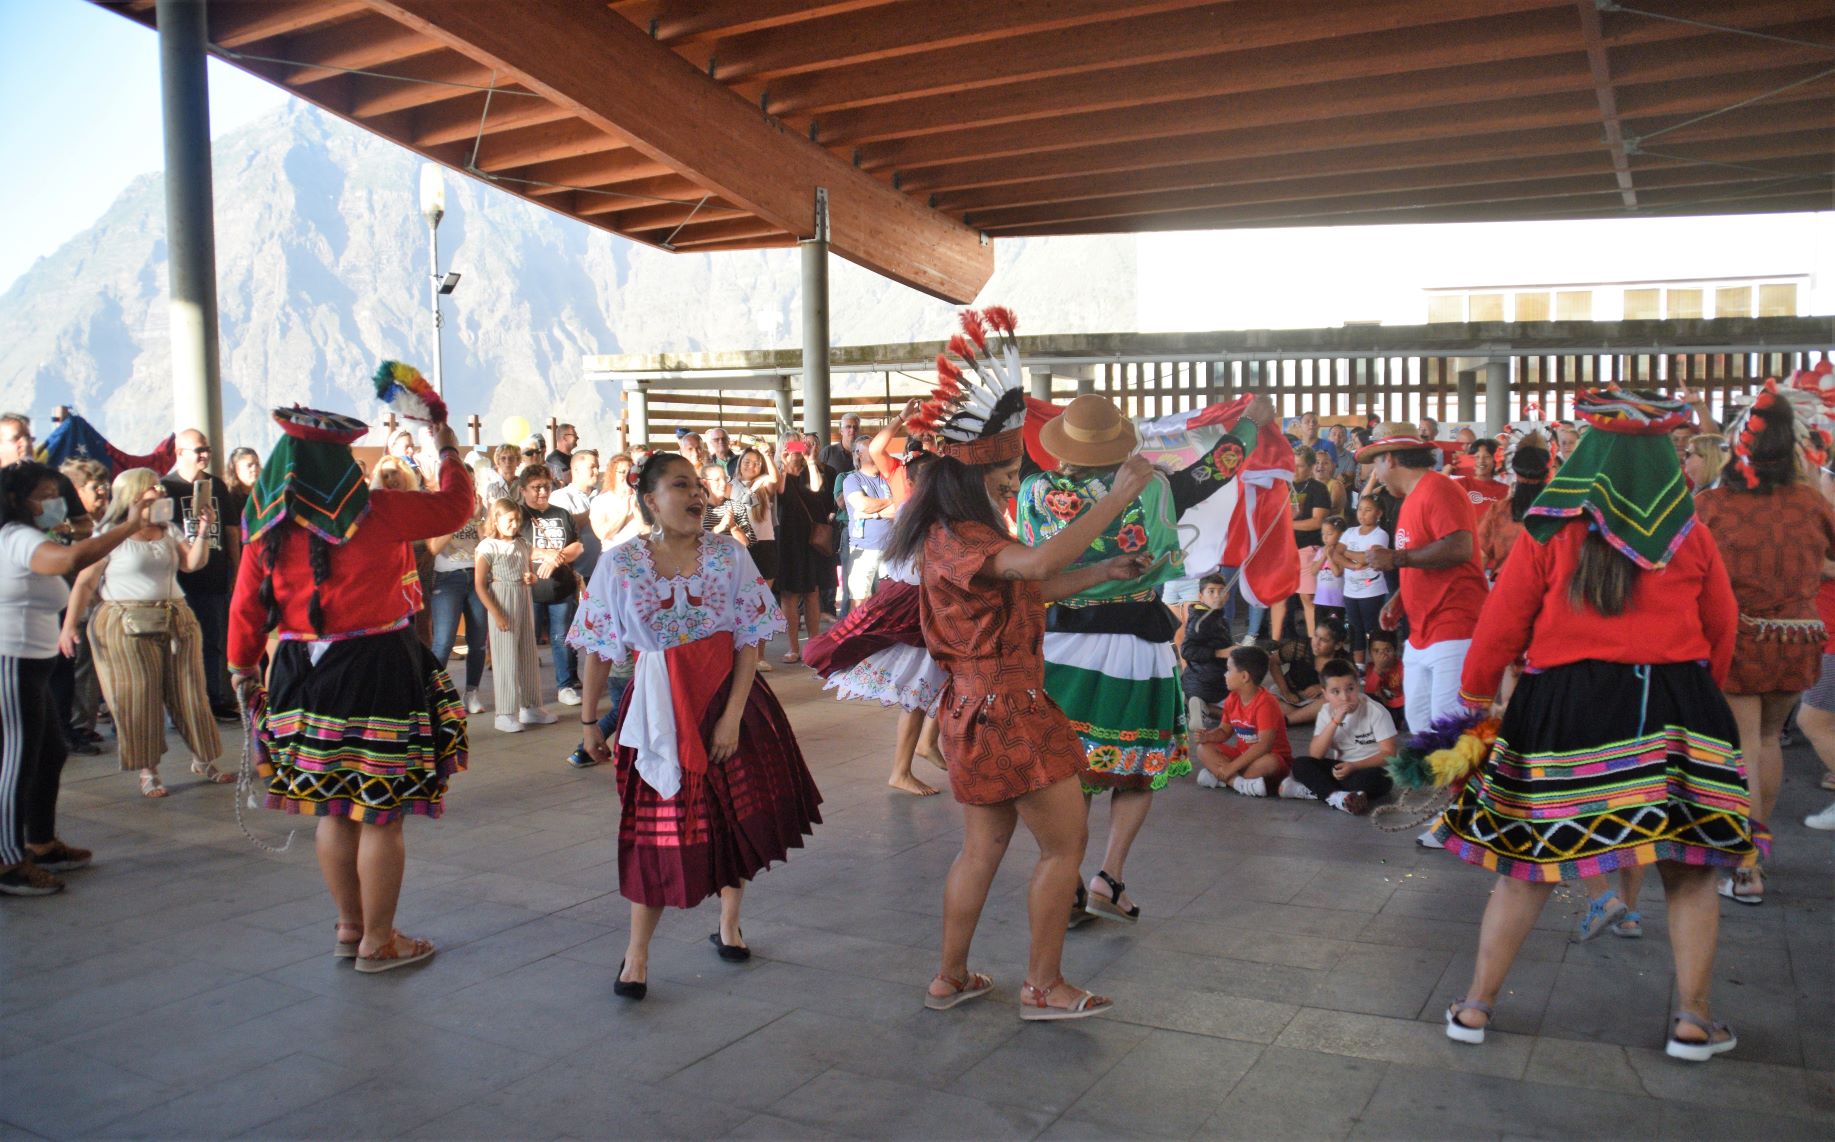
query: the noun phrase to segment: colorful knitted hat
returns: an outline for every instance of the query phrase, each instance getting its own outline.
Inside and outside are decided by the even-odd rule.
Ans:
[[[1584,515],[1615,548],[1643,569],[1656,570],[1665,566],[1695,522],[1694,504],[1667,432],[1689,421],[1689,406],[1654,394],[1609,387],[1584,393],[1574,401],[1577,414],[1592,426],[1531,505],[1522,522],[1528,535],[1545,543],[1568,522]]]
[[[369,487],[349,447],[369,431],[367,424],[350,416],[295,406],[272,411],[284,434],[263,466],[244,509],[243,543],[252,543],[288,517],[334,546],[348,541],[368,511]]]
[[[1019,456],[1023,446],[1022,431],[1027,404],[1015,332],[1017,320],[1011,310],[995,305],[980,311],[966,310],[961,313],[961,332],[951,337],[945,353],[937,355],[938,386],[916,416],[906,422],[913,433],[932,432],[938,436],[940,454],[970,465],[1005,464]],[[989,330],[994,332],[998,345],[989,347]]]

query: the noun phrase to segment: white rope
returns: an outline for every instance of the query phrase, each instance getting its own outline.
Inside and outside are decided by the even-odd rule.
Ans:
[[[243,731],[241,759],[238,766],[235,799],[235,816],[237,825],[247,840],[258,848],[271,853],[280,853],[289,850],[295,835],[295,830],[290,829],[285,842],[279,846],[275,846],[257,837],[250,831],[243,818],[244,803],[252,799],[255,786],[252,742],[256,729],[249,715],[248,707],[239,701],[239,715]]]

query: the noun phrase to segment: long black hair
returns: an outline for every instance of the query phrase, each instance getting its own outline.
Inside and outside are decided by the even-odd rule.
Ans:
[[[0,525],[16,522],[32,525],[35,519],[26,514],[26,501],[42,482],[57,482],[57,473],[50,467],[39,462],[27,460],[17,462],[0,469]]]
[[[989,470],[1000,465],[968,465],[953,457],[941,456],[919,468],[911,497],[898,512],[886,551],[886,559],[893,562],[916,559],[921,552],[932,528],[939,525],[954,527],[968,523],[978,523],[1005,534],[1005,527],[999,510],[988,494],[986,480]]]
[[[653,512],[643,498],[645,494],[652,492],[661,480],[667,467],[676,462],[687,464],[692,468],[692,463],[680,453],[659,452],[651,454],[641,466],[635,488],[636,505],[644,524],[654,527],[656,522]]]

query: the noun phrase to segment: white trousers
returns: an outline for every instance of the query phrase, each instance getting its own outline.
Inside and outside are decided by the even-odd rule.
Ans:
[[[1464,662],[1471,645],[1471,639],[1442,641],[1419,649],[1409,642],[1403,653],[1405,708],[1409,731],[1415,733],[1424,730],[1433,720],[1460,712],[1462,705],[1459,697],[1460,683]]]

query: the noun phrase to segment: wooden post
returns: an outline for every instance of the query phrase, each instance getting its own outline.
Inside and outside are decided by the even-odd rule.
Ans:
[[[559,420],[550,414],[546,422],[547,429],[545,439],[550,450],[554,449],[557,440]]]

